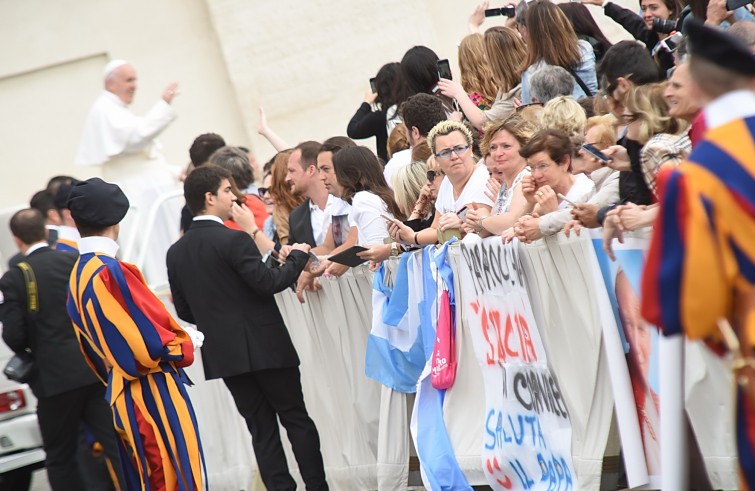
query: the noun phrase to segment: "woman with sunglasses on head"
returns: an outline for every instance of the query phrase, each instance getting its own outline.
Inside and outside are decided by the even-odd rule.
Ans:
[[[570,137],[561,131],[553,129],[545,129],[536,134],[519,152],[526,159],[532,174],[524,177],[522,183],[522,191],[527,202],[526,215],[519,219],[514,227],[515,236],[524,242],[528,243],[548,235],[552,235],[563,229],[564,225],[571,220],[570,208],[575,204],[585,202],[594,192],[594,183],[583,174],[575,176],[570,172],[574,148]]]
[[[441,121],[429,132],[427,142],[434,154],[435,160],[445,176],[439,188],[435,206],[436,214],[431,228],[416,232],[409,227],[395,220],[390,224],[389,231],[393,239],[409,245],[425,245],[437,243],[440,237],[457,231],[459,235],[463,226],[463,219],[468,210],[483,209],[489,212],[494,203],[485,193],[488,176],[487,169],[482,165],[478,165],[472,152],[473,136],[469,129],[461,123],[450,121]]]
[[[500,175],[500,185],[494,197],[495,205],[488,213],[480,209],[467,211],[466,226],[483,237],[500,234],[514,225],[517,219],[525,213],[526,205],[521,184],[523,177],[530,174],[525,158],[520,155],[519,151],[539,129],[537,125],[515,113],[510,117],[486,127],[486,132],[481,143],[481,147],[489,166],[489,171],[493,166]],[[489,181],[488,188],[494,191],[494,184]]]

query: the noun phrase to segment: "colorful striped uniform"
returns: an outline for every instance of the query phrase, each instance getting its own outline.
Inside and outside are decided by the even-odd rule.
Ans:
[[[686,161],[677,168],[659,175],[661,210],[655,227],[643,280],[642,314],[647,320],[661,326],[666,334],[684,333],[692,339],[704,339],[720,345],[721,339],[716,322],[719,318],[726,317],[732,320],[748,353],[755,347],[755,94],[733,93],[725,99],[726,105],[713,103],[715,109],[724,109],[729,113],[746,110],[745,116],[711,127]],[[738,413],[737,430],[740,465],[744,484],[755,490],[755,411],[738,387],[737,402]],[[715,121],[720,114],[706,109],[706,122]]]
[[[113,410],[115,427],[121,439],[121,460],[129,490],[199,491],[202,486],[202,469],[204,464],[196,419],[185,386],[191,384],[181,367],[189,366],[194,360],[193,345],[188,335],[174,320],[157,297],[151,291],[137,268],[105,254],[88,252],[81,255],[73,271],[69,287],[68,312],[73,322],[81,348],[89,365],[107,387],[106,395]]]
[[[78,241],[80,237],[78,230],[74,227],[62,225],[57,227],[58,235],[54,246],[57,251],[70,252],[78,253]]]
[[[59,238],[56,242],[54,248],[59,251],[66,252],[74,252],[74,253],[78,252],[77,243],[72,241],[68,239],[61,239]]]

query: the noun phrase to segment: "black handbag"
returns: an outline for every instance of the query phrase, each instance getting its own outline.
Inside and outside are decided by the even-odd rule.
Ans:
[[[34,378],[36,371],[36,366],[34,360],[29,353],[16,353],[8,362],[4,368],[3,372],[8,379],[21,383],[27,383]]]
[[[3,371],[8,379],[21,383],[27,383],[35,377],[36,373],[36,366],[33,358],[29,352],[22,352],[15,354],[7,363]],[[27,310],[31,313],[36,313],[39,309],[38,291],[35,277],[32,267],[26,262],[22,262],[17,265],[22,272],[25,280],[27,292]]]

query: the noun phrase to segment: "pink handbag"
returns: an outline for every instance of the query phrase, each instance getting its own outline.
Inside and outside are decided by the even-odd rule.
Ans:
[[[454,317],[450,303],[449,292],[444,289],[439,300],[439,316],[436,331],[436,337],[432,359],[431,381],[432,385],[435,389],[449,389],[454,383],[457,364],[456,359]]]

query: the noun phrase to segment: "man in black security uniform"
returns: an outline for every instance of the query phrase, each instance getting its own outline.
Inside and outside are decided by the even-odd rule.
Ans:
[[[30,352],[36,365],[36,375],[29,383],[38,400],[37,416],[44,444],[48,479],[53,491],[80,491],[86,488],[77,464],[80,422],[84,422],[102,445],[122,488],[126,489],[122,477],[112,413],[105,399],[105,388],[86,364],[66,309],[67,284],[78,255],[54,250],[47,245],[44,217],[39,210],[26,209],[18,212],[11,218],[10,225],[14,239],[25,259],[6,273],[0,280],[2,299],[0,306],[0,320],[3,324],[2,340],[16,353]]]

